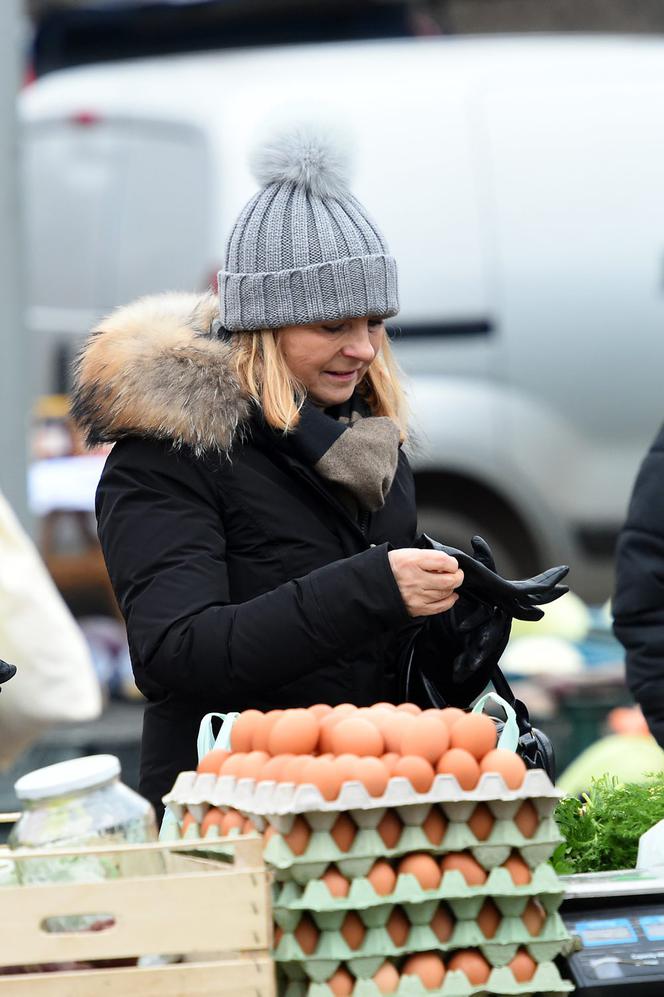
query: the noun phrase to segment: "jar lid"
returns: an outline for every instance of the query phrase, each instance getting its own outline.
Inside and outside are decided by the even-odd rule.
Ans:
[[[119,759],[115,756],[107,754],[100,754],[68,760],[35,770],[18,779],[14,787],[16,795],[20,800],[35,800],[58,796],[99,785],[119,775],[121,770]]]

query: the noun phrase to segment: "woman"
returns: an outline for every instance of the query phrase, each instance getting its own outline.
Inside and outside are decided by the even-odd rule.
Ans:
[[[349,190],[339,150],[327,140],[301,128],[264,145],[253,164],[261,187],[239,216],[229,239],[225,270],[219,274],[219,305],[213,296],[166,295],[142,300],[115,313],[97,328],[79,359],[74,410],[90,441],[118,441],[108,459],[96,496],[99,534],[110,576],[126,623],[137,684],[148,700],[142,742],[141,791],[158,808],[179,770],[194,768],[196,732],[202,715],[208,711],[399,700],[399,672],[405,648],[415,645],[422,667],[433,669],[449,703],[466,705],[485,687],[489,665],[460,683],[453,682],[451,666],[461,646],[446,617],[464,577],[455,559],[442,551],[416,547],[416,508],[412,473],[401,445],[406,437],[405,406],[383,321],[398,312],[396,265],[379,230]]]

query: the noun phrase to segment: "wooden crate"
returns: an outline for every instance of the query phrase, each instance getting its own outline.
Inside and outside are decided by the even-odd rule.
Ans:
[[[34,859],[58,855],[99,856],[133,851],[132,862],[144,855],[149,863],[155,852],[163,853],[167,872],[84,883],[67,883],[0,887],[0,967],[61,962],[125,959],[148,955],[180,955],[184,961],[166,965],[0,975],[0,997],[148,997],[197,997],[207,995],[275,997],[275,967],[269,956],[272,934],[269,879],[262,857],[262,841],[253,835],[225,839],[234,852],[230,864],[182,853],[192,850],[193,841],[38,851],[0,851],[2,857]],[[47,917],[86,914],[111,914],[115,924],[101,931],[49,933],[40,926]]]

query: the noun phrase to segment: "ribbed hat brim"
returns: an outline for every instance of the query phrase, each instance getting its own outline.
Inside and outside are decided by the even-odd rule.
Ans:
[[[366,316],[393,317],[399,310],[396,260],[391,255],[374,254],[333,260],[306,267],[269,273],[249,273],[219,272],[220,319],[223,326],[232,331],[249,331]]]

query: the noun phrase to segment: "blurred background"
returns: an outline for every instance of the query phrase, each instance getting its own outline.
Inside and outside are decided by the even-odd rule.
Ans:
[[[93,496],[106,451],[86,452],[68,416],[71,363],[88,330],[111,308],[146,293],[214,287],[229,227],[253,189],[246,152],[265,123],[294,114],[344,120],[356,141],[355,191],[379,221],[399,262],[402,311],[392,327],[397,355],[406,374],[414,421],[412,460],[416,471],[422,529],[461,548],[478,531],[492,544],[500,572],[515,578],[568,562],[573,594],[553,606],[538,627],[515,626],[504,668],[555,746],[561,770],[608,729],[609,712],[631,701],[624,685],[623,653],[610,631],[613,552],[638,467],[663,418],[664,171],[664,5],[658,0],[338,0],[226,0],[164,3],[4,0],[0,8],[0,342],[0,489],[27,531],[85,638],[102,691],[103,709],[98,720],[43,726],[40,736],[0,773],[0,810],[13,808],[12,782],[30,768],[106,749],[121,757],[125,782],[136,785],[142,706],[131,675],[124,631],[96,541]]]

